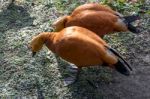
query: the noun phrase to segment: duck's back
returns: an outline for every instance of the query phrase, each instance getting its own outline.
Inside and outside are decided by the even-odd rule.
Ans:
[[[89,4],[85,4],[80,6],[75,9],[74,10],[71,15],[73,16],[83,11],[87,10],[100,11],[104,11],[114,14],[116,14],[116,12],[114,11],[109,7],[108,6],[96,3],[87,3]]]
[[[86,28],[96,33],[100,36],[102,36],[108,33],[116,32],[115,28],[117,27],[115,27],[117,20],[118,22],[118,16],[115,16],[115,15],[108,12],[102,11],[95,11],[85,10],[87,11],[83,11],[77,14],[75,15],[77,16],[73,16],[69,17],[65,25],[66,27],[73,26],[78,26]]]

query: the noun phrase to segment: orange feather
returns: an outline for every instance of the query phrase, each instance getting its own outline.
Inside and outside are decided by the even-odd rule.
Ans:
[[[128,25],[125,21],[124,23],[125,20],[121,14],[117,12],[112,10],[110,7],[103,5],[95,3],[88,3],[90,4],[85,4],[78,7],[70,14],[72,15],[65,16],[60,18],[53,23],[53,27],[54,26],[56,31],[59,31],[66,27],[73,26],[78,26],[86,28],[94,32],[100,36],[102,37],[106,34],[117,32],[124,32],[130,30],[128,29]],[[134,21],[138,19],[135,18],[137,17],[133,18]]]
[[[49,49],[50,50],[58,55],[67,61],[72,63],[76,65],[79,68],[97,65],[108,64],[107,66],[111,67],[109,68],[114,68],[118,71],[120,72],[118,69],[118,65],[120,69],[120,67],[124,67],[126,72],[126,73],[122,73],[126,75],[127,72],[128,75],[128,71],[124,65],[120,63],[119,58],[108,49],[109,45],[108,47],[107,43],[94,33],[93,32],[81,27],[75,26],[70,27],[66,28],[59,32],[52,32],[54,33],[47,32],[41,33],[33,38],[30,45],[32,52],[37,52],[43,48],[41,47],[45,44]],[[119,61],[119,65],[118,63]],[[116,67],[117,65],[117,69]]]

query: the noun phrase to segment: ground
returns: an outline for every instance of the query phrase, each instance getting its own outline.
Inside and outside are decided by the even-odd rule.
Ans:
[[[35,99],[43,95],[49,99],[150,99],[150,85],[150,39],[150,21],[149,14],[142,15],[142,19],[140,23],[142,32],[137,35],[129,33],[122,33],[118,34],[110,35],[104,38],[109,42],[109,44],[113,47],[119,51],[127,61],[132,65],[133,71],[129,77],[124,76],[116,72],[106,68],[92,67],[94,68],[83,68],[82,73],[78,82],[70,86],[65,86],[63,82],[64,78],[71,75],[68,68],[70,64],[63,60],[58,56],[49,51],[45,48],[40,52],[34,58],[31,56],[31,52],[28,45],[32,37],[37,34],[44,31],[53,31],[51,24],[55,19],[64,14],[69,12],[58,12],[56,6],[52,3],[49,5],[42,3],[35,2],[33,3],[21,0],[15,0],[17,1],[10,5],[7,2],[7,6],[1,8],[0,17],[0,97],[25,97],[28,99]],[[89,84],[86,79],[88,79],[95,84],[97,88]],[[149,6],[150,1],[146,0],[145,6]]]

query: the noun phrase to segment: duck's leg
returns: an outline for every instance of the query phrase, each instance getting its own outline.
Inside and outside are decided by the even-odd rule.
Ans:
[[[77,73],[78,71],[78,67],[76,65],[72,64],[71,63],[68,67],[68,70],[73,73]]]
[[[77,68],[77,67],[71,64],[71,66],[69,66],[69,71],[72,73],[76,73],[76,76],[75,77],[71,77],[65,78],[64,82],[65,86],[66,86],[70,85],[78,81],[81,70],[81,68]]]
[[[77,82],[79,80],[79,76],[81,72],[81,68],[78,68],[78,70],[75,78],[75,82]]]

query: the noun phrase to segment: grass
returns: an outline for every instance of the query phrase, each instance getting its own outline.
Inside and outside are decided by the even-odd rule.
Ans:
[[[28,96],[33,98],[37,96],[37,84],[36,80],[38,79],[40,87],[44,96],[50,99],[103,99],[104,97],[102,93],[101,94],[102,89],[95,89],[89,85],[86,79],[90,79],[92,81],[100,87],[105,84],[111,84],[112,80],[111,70],[97,67],[91,68],[84,68],[80,78],[80,82],[78,82],[72,86],[64,87],[63,81],[64,77],[69,76],[70,72],[66,70],[69,65],[70,64],[61,59],[56,55],[49,51],[45,48],[34,58],[31,57],[31,53],[28,48],[28,44],[32,36],[44,31],[53,31],[52,27],[50,27],[53,21],[60,16],[71,13],[70,12],[77,6],[86,2],[92,2],[95,0],[77,0],[79,1],[73,0],[57,0],[52,2],[44,0],[30,1],[32,0],[26,0],[26,1],[18,3],[17,2],[8,9],[0,13],[0,28],[2,28],[0,31],[0,59],[1,57],[0,64],[0,96],[21,96],[23,97]],[[122,53],[126,55],[128,48],[126,48],[127,45],[133,37],[134,35],[127,33],[121,34],[116,34],[105,37],[106,40],[114,47]],[[134,11],[138,12],[141,6],[142,2],[135,4],[136,6],[127,3],[123,0],[115,0],[111,3],[106,0],[102,0],[102,3],[110,4],[114,8],[124,13],[127,11],[132,13]],[[35,3],[34,7],[31,3]]]

